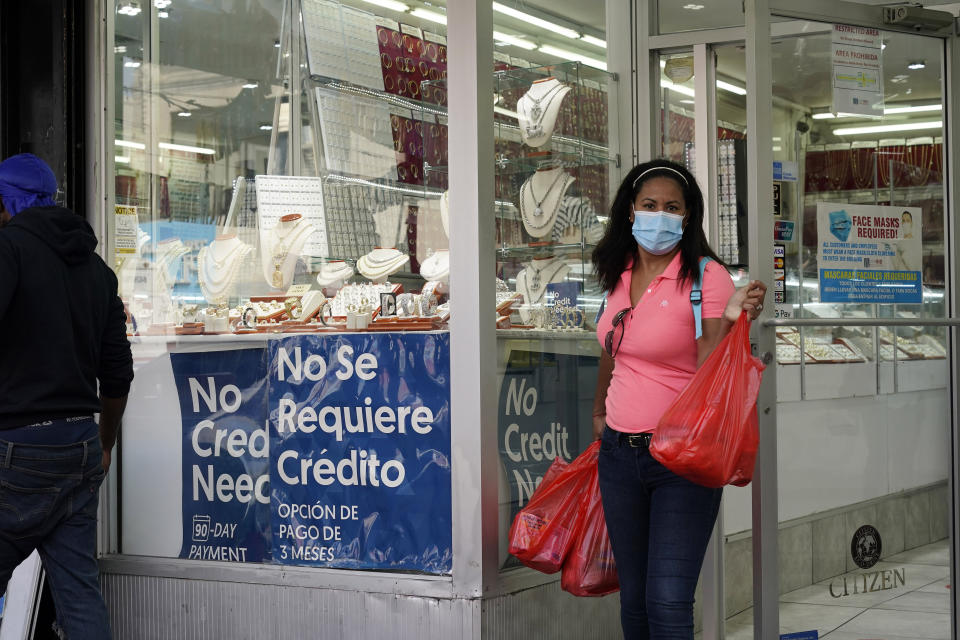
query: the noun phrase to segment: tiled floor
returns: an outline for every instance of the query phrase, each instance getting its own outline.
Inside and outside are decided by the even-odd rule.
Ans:
[[[887,558],[870,569],[847,574],[847,595],[834,596],[843,593],[843,577],[833,578],[833,596],[829,580],[784,594],[780,598],[780,630],[784,634],[818,629],[820,639],[830,640],[949,640],[951,636],[950,618],[949,541],[943,540]],[[726,639],[731,640],[753,640],[752,616],[754,612],[750,609],[726,620]],[[853,593],[854,575],[881,571],[875,585],[871,575],[868,579],[868,593]],[[893,584],[893,569],[906,578],[902,584],[897,579],[895,587],[882,590],[884,574],[889,579],[888,586]],[[862,576],[858,585],[864,585]]]

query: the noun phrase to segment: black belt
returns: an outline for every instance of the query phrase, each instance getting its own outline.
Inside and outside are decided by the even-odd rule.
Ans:
[[[648,449],[652,438],[652,433],[647,432],[643,433],[630,433],[618,432],[618,438],[619,444],[637,448]]]

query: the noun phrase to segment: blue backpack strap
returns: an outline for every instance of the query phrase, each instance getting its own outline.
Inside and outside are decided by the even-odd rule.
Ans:
[[[602,299],[601,304],[594,320],[594,324],[598,323],[604,311],[607,300],[607,293],[605,292]]]
[[[696,339],[699,339],[702,335],[702,284],[707,263],[712,259],[708,257],[702,257],[699,262],[699,279],[694,282],[690,295],[690,299],[694,315],[696,332]]]

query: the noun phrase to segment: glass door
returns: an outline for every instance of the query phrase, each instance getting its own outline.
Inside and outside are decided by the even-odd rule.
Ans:
[[[835,23],[793,22],[777,24],[771,43],[774,183],[772,259],[774,266],[773,294],[777,318],[824,322],[776,327],[778,472],[779,618],[781,632],[816,638],[949,638],[951,631],[949,561],[950,396],[947,329],[924,322],[945,319],[946,243],[943,119],[944,41],[938,38]],[[895,325],[868,326],[878,319],[891,319]]]

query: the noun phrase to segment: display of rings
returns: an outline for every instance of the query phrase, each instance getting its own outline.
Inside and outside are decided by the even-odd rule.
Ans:
[[[418,65],[421,74],[424,78],[428,77],[428,68],[426,62],[422,61],[420,61]]]
[[[318,317],[320,321],[324,326],[328,326],[328,319],[333,319],[333,310],[331,305],[329,301],[324,301],[321,305],[318,311]]]
[[[439,70],[435,68],[430,68],[428,71],[429,78],[434,81],[439,80],[440,74],[439,75]]]
[[[427,43],[427,54],[432,62],[437,62],[439,53],[438,46],[433,43]]]
[[[404,58],[404,71],[408,73],[415,71],[416,67],[413,60],[410,58]]]
[[[418,83],[414,80],[409,80],[409,87],[411,97],[416,97],[420,95],[420,88]]]
[[[297,297],[289,297],[284,301],[284,305],[287,315],[293,320],[299,319],[302,311],[301,300]]]
[[[380,55],[383,68],[388,69],[392,68],[393,62],[390,57],[390,56],[385,53],[381,53]]]
[[[387,45],[389,42],[389,35],[386,29],[381,27],[377,29],[378,39],[382,45]]]
[[[395,64],[398,71],[404,71],[405,68],[404,59],[403,57],[398,55],[394,59]]]
[[[240,324],[245,328],[249,329],[253,329],[256,327],[257,319],[257,311],[252,307],[246,307],[242,313]]]
[[[395,46],[400,47],[401,45],[401,35],[399,32],[391,30],[391,37],[393,42]]]
[[[414,38],[406,34],[402,35],[402,42],[403,46],[409,53],[413,53],[414,42]]]

